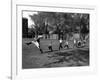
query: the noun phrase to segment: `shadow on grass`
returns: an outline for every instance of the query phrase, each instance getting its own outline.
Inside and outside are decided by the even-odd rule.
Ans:
[[[89,65],[89,49],[88,50],[80,50],[80,49],[73,50],[69,52],[58,52],[53,55],[53,56],[50,56],[49,58],[53,58],[53,57],[57,59],[57,61],[54,62],[51,62],[52,63],[44,64],[43,66],[45,67],[53,67],[56,66],[57,67],[55,64],[62,64],[62,65],[65,65],[66,64],[66,66],[73,66],[74,67],[74,66],[88,66]],[[61,58],[56,58],[60,56]],[[64,68],[65,66],[63,66]],[[67,62],[65,63],[65,62]],[[67,64],[66,63],[67,63]],[[68,64],[69,63],[69,64]]]

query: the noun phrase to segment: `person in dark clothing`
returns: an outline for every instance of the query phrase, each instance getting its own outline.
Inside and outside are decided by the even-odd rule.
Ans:
[[[78,41],[77,44],[78,47],[81,47],[82,46],[81,41]]]
[[[40,43],[40,38],[39,39],[38,37],[37,42]]]
[[[60,42],[59,47],[59,51],[62,47],[63,49],[62,44],[62,39],[60,39],[59,42]]]
[[[51,42],[48,47],[50,51],[53,51]]]

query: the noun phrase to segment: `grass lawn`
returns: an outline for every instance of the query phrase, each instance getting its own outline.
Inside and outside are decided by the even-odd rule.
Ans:
[[[53,46],[53,49],[56,50],[52,52],[48,52],[47,47],[50,41],[51,40],[46,41],[48,40],[42,40],[41,43],[41,48],[44,49],[44,53],[42,55],[41,53],[37,47],[33,44],[29,45],[29,46],[24,43],[34,40],[32,39],[23,39],[22,44],[22,65],[23,69],[38,68],[44,68],[59,67],[67,67],[74,66],[72,67],[79,66],[89,66],[89,48],[87,47],[82,48],[68,49],[63,49],[59,51],[58,48],[59,42],[57,40],[53,40],[52,42]]]

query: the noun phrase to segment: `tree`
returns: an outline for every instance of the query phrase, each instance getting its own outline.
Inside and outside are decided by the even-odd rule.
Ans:
[[[45,34],[46,36],[50,34],[49,33],[50,31],[54,32],[58,34],[59,38],[60,39],[62,35],[62,39],[64,35],[69,34],[73,32],[77,32],[82,33],[82,31],[84,31],[83,29],[87,30],[85,28],[87,24],[88,22],[89,24],[88,14],[74,13],[68,13],[54,12],[38,12],[38,14],[30,15],[31,18],[34,22],[35,23],[36,35],[41,34]]]
[[[89,34],[89,14],[84,14],[81,19],[81,30],[80,30],[82,38],[85,39],[85,35]]]

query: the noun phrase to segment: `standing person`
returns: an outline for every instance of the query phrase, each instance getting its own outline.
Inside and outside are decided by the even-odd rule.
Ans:
[[[60,42],[59,47],[59,51],[62,47],[63,49],[62,44],[62,39],[60,39],[59,42]]]

